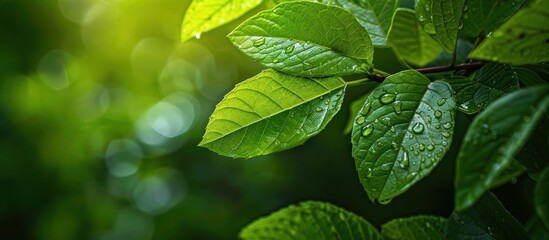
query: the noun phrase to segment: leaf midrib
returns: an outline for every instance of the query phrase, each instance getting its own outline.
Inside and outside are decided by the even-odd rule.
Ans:
[[[203,141],[198,144],[198,146],[203,146],[207,144],[212,143],[218,140],[227,136],[228,135],[249,127],[250,126],[262,121],[266,120],[264,119],[269,119],[276,115],[280,114],[280,113],[288,111],[312,101],[319,97],[327,95],[342,88],[346,86],[346,83],[340,78],[337,79],[343,84],[322,94],[314,95],[316,96],[312,97],[306,101],[301,102],[280,111],[276,112],[273,113],[262,118],[258,118],[258,119],[250,122],[233,131],[224,134],[220,136],[206,142]],[[209,128],[207,132],[210,132]]]

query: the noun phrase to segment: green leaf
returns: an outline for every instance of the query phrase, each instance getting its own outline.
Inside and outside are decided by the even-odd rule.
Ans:
[[[459,29],[461,28],[461,19],[462,13],[464,6],[464,0],[432,0],[432,18],[437,36],[439,41],[445,50],[451,53],[453,53],[455,50],[456,43]]]
[[[348,122],[344,130],[344,134],[348,134],[352,131],[353,123],[356,117],[370,93],[373,89],[373,88],[377,87],[378,83],[374,82],[371,82],[367,87],[366,94],[363,95],[357,99],[350,103],[349,112],[350,112]]]
[[[523,8],[489,35],[481,44],[481,45],[469,55],[473,58],[519,65],[524,64],[536,63],[549,60],[549,23],[549,0],[537,0],[527,7]]]
[[[537,175],[541,173],[549,164],[549,158],[546,156],[549,156],[549,118],[546,114],[542,119],[533,132],[529,139],[520,152],[517,157],[520,163],[528,169],[529,174],[533,179],[537,179]]]
[[[488,192],[474,205],[469,209],[462,212],[454,212],[450,217],[447,224],[445,232],[445,238],[449,240],[476,239],[492,239],[496,240],[505,239],[513,240],[524,239],[528,239],[528,235],[520,223],[510,214],[496,197],[492,193]]]
[[[452,139],[455,115],[455,104],[450,86],[443,82],[438,81],[431,83],[424,75],[412,70],[408,70],[390,76],[370,94],[362,109],[355,120],[352,133],[353,155],[361,182],[371,199],[379,199],[380,203],[385,203],[405,191],[418,181],[429,174],[442,158],[449,148]]]
[[[483,109],[489,104],[500,97],[508,93],[515,91],[519,89],[519,81],[517,75],[512,67],[509,65],[494,63],[490,63],[484,66],[469,78],[453,78],[448,81],[456,93],[456,100],[459,110],[468,114],[472,114],[478,112]]]
[[[182,25],[181,41],[184,42],[194,37],[199,38],[202,33],[209,31],[234,20],[248,12],[260,4],[263,0],[193,0],[189,6],[184,17]]]
[[[206,132],[200,145],[225,156],[247,158],[271,153],[291,148],[302,144],[309,138],[319,133],[340,109],[346,85],[341,78],[336,77],[319,79],[297,77],[276,72],[272,70],[267,70],[237,85],[232,91],[228,93],[215,109],[206,128]]]
[[[415,12],[409,9],[399,8],[395,14],[388,38],[389,43],[405,61],[417,66],[423,66],[435,59],[442,50],[441,46],[426,33],[420,29],[420,27],[415,16]]]
[[[468,37],[474,38],[485,35],[493,31],[496,27],[502,23],[521,7],[525,0],[484,0],[480,1],[467,1],[466,5],[463,11],[462,22],[463,20],[463,27],[460,33]]]
[[[513,92],[503,97],[494,102],[486,109],[476,117],[470,126],[458,155],[455,180],[456,192],[455,198],[456,210],[463,210],[470,206],[487,191],[500,174],[510,163],[515,155],[522,147],[543,115],[549,105],[549,87],[535,87]]]
[[[545,228],[543,222],[541,222],[541,219],[536,215],[534,215],[526,222],[525,227],[529,235],[531,240],[549,240],[549,233]]]
[[[538,215],[544,224],[547,230],[549,227],[549,191],[548,193],[549,185],[549,167],[547,167],[542,173],[537,184],[535,188],[535,205],[536,211]]]
[[[341,8],[313,2],[299,1],[283,3],[270,10],[264,11],[246,21],[236,28],[228,37],[240,50],[259,63],[267,67],[286,73],[299,76],[316,77],[348,75],[353,73],[366,72],[370,70],[374,51],[369,35],[352,14]]]
[[[291,206],[276,212],[266,217],[257,220],[244,228],[240,234],[240,237],[245,240],[260,239],[294,239],[301,240],[316,239],[320,240],[327,239],[363,239],[368,240],[383,239],[377,230],[362,218],[354,214],[343,209],[327,203],[315,202],[305,202],[295,206]]]
[[[388,47],[387,40],[387,34],[388,34],[393,16],[401,0],[386,0],[382,1],[370,0],[318,0],[321,2],[341,7],[351,12],[362,26],[366,29],[369,34],[373,44],[376,47]]]
[[[526,87],[530,87],[538,85],[547,85],[548,83],[543,80],[536,72],[527,68],[519,67],[515,67],[514,69],[521,83],[525,85]]]
[[[444,240],[444,231],[447,219],[435,216],[414,216],[412,217],[395,219],[387,223],[382,226],[381,234],[387,239],[400,240]]]

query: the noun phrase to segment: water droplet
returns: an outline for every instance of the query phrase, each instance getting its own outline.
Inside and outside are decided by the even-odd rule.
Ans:
[[[373,131],[374,130],[374,126],[371,124],[370,124],[366,126],[362,129],[362,136],[366,137],[366,136],[370,135]]]
[[[358,124],[363,124],[365,121],[365,117],[362,117],[362,116],[358,118],[357,117],[356,122]]]
[[[442,116],[442,112],[438,110],[436,110],[434,114],[434,115],[436,118],[440,118]]]
[[[481,123],[482,133],[487,134],[490,132],[490,127],[487,123],[483,123],[482,125]]]
[[[341,212],[340,211],[339,216],[342,221],[346,221],[344,220],[346,219],[344,214]]]
[[[260,38],[258,39],[253,42],[253,46],[257,47],[262,46],[265,42],[265,38]]]
[[[419,155],[419,152],[416,150],[414,150],[414,155]]]
[[[450,122],[446,123],[442,126],[446,129],[451,129],[452,127],[452,123]]]
[[[422,157],[421,160],[422,163],[425,163],[426,159],[425,157]]]
[[[371,178],[373,175],[373,169],[371,168],[367,168],[367,176],[366,174],[367,178]]]
[[[428,222],[426,222],[426,226],[427,228],[431,228],[431,224]]]
[[[402,110],[401,112],[401,107],[402,103],[399,101],[394,101],[392,105],[394,110],[396,114],[401,114]]]
[[[314,110],[317,112],[320,112],[324,110],[320,107],[318,107]]]
[[[441,125],[439,124],[435,124],[435,128],[438,129],[442,128],[441,127]]]
[[[367,115],[369,112],[371,108],[371,104],[368,102],[366,103],[365,103],[361,111],[362,116],[363,115]]]
[[[430,123],[432,122],[432,118],[431,117],[427,117],[427,122]]]
[[[382,142],[377,142],[376,144],[378,148],[380,148],[384,146],[384,143]]]
[[[288,54],[293,52],[295,47],[293,46],[295,45],[290,45],[292,46],[287,47],[285,51],[285,53],[287,53]]]
[[[386,164],[382,164],[380,168],[382,169],[380,170],[386,171],[390,170],[391,166],[391,163],[384,163]]]
[[[417,123],[413,126],[412,130],[414,133],[419,134],[423,133],[424,129],[424,125],[421,123]]]
[[[200,39],[201,37],[201,33],[200,32],[196,32],[195,34],[194,32],[194,35],[196,39]]]
[[[415,171],[414,173],[410,173],[406,178],[406,181],[409,182],[413,180],[417,175],[417,174]]]
[[[273,62],[274,63],[278,63],[280,61],[278,59],[274,59]]]
[[[434,150],[434,146],[430,144],[428,145],[427,146],[427,150],[432,151]]]
[[[425,145],[424,144],[420,144],[419,146],[419,150],[422,151],[426,150],[425,149]]]
[[[437,103],[439,106],[445,105],[444,104],[446,101],[446,99],[442,98],[438,100]]]
[[[405,150],[403,153],[403,157],[400,162],[399,165],[401,168],[406,169],[407,169],[409,165],[409,161],[407,152]]]
[[[392,141],[391,146],[393,150],[398,150],[399,146],[398,145],[395,141]]]
[[[380,120],[376,119],[375,118],[374,123],[379,123],[379,121]]]
[[[379,99],[382,104],[387,104],[391,103],[396,99],[396,95],[391,93],[385,93],[387,94],[383,94],[380,98],[381,99]]]
[[[322,100],[324,99],[324,96],[320,96],[319,99]]]
[[[447,146],[448,144],[448,142],[444,141],[442,143],[443,146]]]
[[[391,125],[390,131],[394,133],[396,130],[393,125],[392,127]]]
[[[385,205],[389,204],[392,200],[391,198],[387,199],[379,199],[378,202],[383,205]]]
[[[449,138],[450,137],[450,133],[448,131],[444,131],[442,134],[444,137]]]

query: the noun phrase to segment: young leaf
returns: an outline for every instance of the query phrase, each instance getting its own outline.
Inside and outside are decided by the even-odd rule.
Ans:
[[[483,109],[495,100],[504,95],[519,89],[519,81],[517,75],[512,67],[509,65],[494,63],[489,63],[476,72],[471,78],[453,78],[448,80],[456,94],[456,100],[458,107],[458,109],[468,114],[472,114],[478,112]]]
[[[447,219],[435,216],[414,216],[412,217],[395,219],[387,223],[382,226],[381,234],[387,239],[392,240],[444,240],[444,231]]]
[[[441,46],[420,28],[415,16],[415,12],[409,9],[399,8],[395,14],[388,38],[389,43],[399,54],[405,61],[417,66],[423,66],[435,59],[442,50]]]
[[[366,72],[370,70],[374,51],[369,35],[352,14],[341,8],[313,2],[299,1],[283,3],[270,10],[264,11],[244,22],[228,35],[229,39],[243,52],[256,61],[265,66],[292,75],[312,77],[338,76],[361,72]]]
[[[189,6],[186,13],[182,24],[181,41],[184,42],[194,37],[199,38],[202,33],[211,30],[234,20],[243,15],[257,6],[261,3],[261,0],[193,0]]]
[[[353,154],[360,179],[370,198],[384,203],[404,192],[419,180],[428,175],[443,157],[451,143],[455,118],[455,104],[450,86],[443,82],[438,81],[431,83],[424,75],[412,70],[408,70],[390,76],[369,95],[354,123],[352,134]]]
[[[305,202],[295,206],[291,206],[276,212],[266,217],[259,219],[247,226],[241,231],[240,236],[243,240],[264,239],[301,239],[305,240],[310,239],[326,240],[331,239],[355,239],[382,240],[381,236],[375,228],[362,218],[354,214],[343,209],[327,203],[315,202]]]
[[[432,0],[432,18],[434,25],[435,30],[439,41],[445,50],[451,53],[453,53],[455,50],[456,43],[459,29],[461,28],[461,19],[462,13],[464,6],[464,0]]]
[[[366,93],[357,99],[350,103],[349,109],[350,111],[348,122],[344,130],[344,134],[348,134],[352,131],[353,123],[356,117],[370,93],[375,87],[377,87],[378,83],[374,82],[373,82],[366,87],[368,87]]]
[[[467,1],[463,11],[463,15],[462,19],[463,23],[463,27],[460,33],[468,37],[475,38],[492,32],[496,27],[502,23],[521,7],[525,0],[484,0],[482,1]]]
[[[549,87],[535,87],[516,91],[501,98],[494,102],[485,110],[476,117],[470,126],[460,150],[457,161],[455,184],[455,198],[456,210],[460,211],[470,206],[487,191],[500,174],[510,163],[515,155],[522,147],[534,128],[549,106]]]
[[[451,240],[472,239],[507,239],[511,240],[520,239],[528,239],[528,235],[522,225],[510,214],[496,197],[488,191],[478,202],[469,209],[462,212],[454,212],[449,219],[445,231],[445,239]]]
[[[393,16],[399,4],[400,0],[386,0],[382,1],[370,0],[362,0],[358,1],[354,0],[318,0],[321,2],[328,4],[339,6],[351,12],[357,19],[360,24],[366,29],[369,34],[373,44],[376,47],[388,47],[387,42],[387,37]]]
[[[547,229],[549,229],[549,192],[546,190],[549,189],[549,167],[547,167],[542,173],[536,186],[535,191],[535,203],[536,211],[538,215],[544,224]]]
[[[237,85],[232,91],[228,93],[215,109],[206,128],[206,132],[200,145],[225,156],[247,158],[271,153],[291,148],[303,143],[309,138],[319,133],[340,109],[346,85],[342,79],[337,77],[318,79],[297,77],[276,72],[272,70],[266,70],[261,73]]]
[[[549,60],[549,24],[545,24],[549,21],[549,0],[536,0],[527,7],[523,8],[489,35],[481,44],[481,45],[469,55],[474,58],[519,65],[524,64],[536,63]]]

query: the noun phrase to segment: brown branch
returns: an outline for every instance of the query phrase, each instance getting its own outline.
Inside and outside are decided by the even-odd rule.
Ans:
[[[469,69],[467,70],[472,70],[477,69],[481,67],[487,63],[484,62],[471,62],[473,63],[468,63],[451,66],[443,66],[431,67],[421,68],[415,69],[416,71],[424,74],[435,73],[451,71]],[[369,79],[379,82],[383,82],[389,75],[374,74],[368,76]]]

